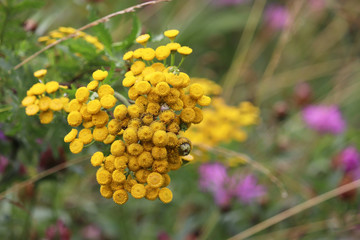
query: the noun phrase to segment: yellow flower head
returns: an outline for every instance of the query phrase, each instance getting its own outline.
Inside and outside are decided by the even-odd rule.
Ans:
[[[150,38],[150,35],[148,34],[144,34],[142,35],[141,35],[136,38],[136,42],[142,44],[142,45],[146,45],[146,44]]]
[[[123,59],[124,61],[129,60],[131,60],[133,57],[133,51],[128,51],[130,52],[125,53],[123,57]]]
[[[190,55],[191,54],[193,50],[190,48],[186,46],[183,46],[177,49],[178,53],[179,53],[184,56]]]
[[[59,88],[59,83],[55,81],[51,81],[47,83],[46,82],[45,88],[46,86],[46,92],[50,94],[56,92]]]
[[[38,78],[42,78],[47,74],[47,70],[45,69],[41,69],[34,72],[34,77]]]
[[[179,31],[174,29],[175,30],[168,30],[164,32],[164,35],[170,39],[172,42],[179,33]]]
[[[94,80],[101,81],[105,79],[108,75],[108,72],[107,71],[97,70],[94,72],[93,72],[92,76]]]
[[[161,190],[160,188],[159,194],[159,198],[162,202],[166,204],[172,201],[173,195],[171,190],[167,188],[162,188]]]
[[[53,111],[49,110],[47,111],[41,112],[39,116],[39,117],[41,124],[49,124],[53,119]]]

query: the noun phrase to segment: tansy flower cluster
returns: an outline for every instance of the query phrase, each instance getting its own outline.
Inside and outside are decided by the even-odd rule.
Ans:
[[[79,31],[73,28],[69,27],[60,27],[56,30],[54,30],[50,32],[48,36],[43,36],[38,38],[38,42],[43,42],[47,45],[51,44],[57,40],[72,34],[76,33],[76,37],[74,38],[81,38],[93,45],[100,51],[104,49],[104,45],[95,37],[85,33],[86,32]]]
[[[203,123],[195,126],[185,133],[184,136],[190,138],[194,144],[205,144],[210,146],[214,146],[220,143],[229,142],[233,140],[241,142],[246,141],[247,135],[243,128],[243,127],[256,124],[258,123],[259,115],[259,109],[251,104],[250,102],[242,102],[236,107],[227,105],[222,98],[218,97],[213,99],[212,108],[203,110]]]
[[[65,86],[61,86],[57,81],[53,81],[45,82],[45,76],[48,70],[42,69],[34,72],[34,77],[38,78],[39,82],[35,84],[27,91],[27,95],[22,101],[22,106],[26,107],[25,112],[28,116],[32,116],[39,113],[39,119],[42,124],[46,124],[50,123],[53,119],[54,115],[54,111],[60,111],[63,109],[67,112],[67,105],[70,99],[66,97],[55,97],[59,92],[58,90],[61,88],[68,88]]]
[[[106,198],[112,198],[116,204],[124,204],[129,199],[129,194],[136,199],[145,198],[149,200],[154,200],[158,198],[164,203],[169,203],[173,197],[172,191],[167,187],[170,182],[169,171],[179,169],[182,165],[182,156],[188,155],[191,149],[191,143],[187,138],[179,137],[180,131],[188,129],[191,124],[199,124],[203,118],[202,111],[199,107],[209,105],[211,100],[208,96],[204,95],[204,89],[198,84],[190,84],[190,77],[174,65],[175,54],[180,53],[184,58],[193,51],[188,47],[181,47],[179,43],[172,42],[178,33],[177,29],[164,32],[174,46],[168,44],[154,49],[146,47],[150,36],[146,34],[138,37],[136,41],[144,46],[143,48],[128,52],[123,56],[131,65],[122,82],[123,86],[129,88],[128,96],[133,104],[129,105],[119,104],[111,111],[115,104],[114,91],[109,85],[102,85],[97,90],[98,98],[86,103],[89,96],[89,90],[95,90],[97,87],[92,87],[83,88],[84,93],[80,94],[80,88],[76,94],[76,99],[80,104],[76,111],[71,111],[68,117],[69,126],[78,127],[84,118],[88,127],[80,131],[78,139],[76,129],[74,129],[65,137],[65,141],[70,142],[70,150],[75,153],[80,152],[84,144],[91,142],[92,138],[110,145],[110,154],[106,157],[102,151],[95,152],[91,158],[91,164],[96,167],[101,167],[97,170],[96,177],[97,181],[100,185],[100,194]],[[169,66],[165,65],[168,57],[173,64]],[[87,131],[86,137],[81,137],[81,131]],[[190,88],[187,94],[185,88]],[[154,62],[158,59],[163,62]]]
[[[215,82],[205,78],[191,78],[191,80],[193,83],[197,83],[201,85],[202,86],[204,90],[204,94],[214,96],[219,96],[222,92],[222,87],[219,85],[215,83]]]

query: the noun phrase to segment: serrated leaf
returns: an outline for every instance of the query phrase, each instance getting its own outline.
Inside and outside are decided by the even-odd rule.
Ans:
[[[111,55],[112,55],[112,38],[110,33],[103,23],[102,23],[92,27],[92,29],[99,40],[104,46],[106,51]],[[99,19],[99,17],[95,8],[90,5],[89,6],[88,8],[89,12],[89,20],[92,21]]]
[[[116,43],[113,44],[114,50],[119,51],[129,48],[134,42],[135,41],[137,36],[141,33],[141,27],[142,27],[140,19],[138,18],[136,14],[133,14],[133,24],[131,33],[130,33],[126,39],[120,42]]]
[[[74,53],[79,54],[83,57],[88,60],[90,60],[96,57],[98,54],[95,46],[90,43],[89,43],[82,39],[71,39],[66,42],[67,43],[65,44],[69,46],[69,50]]]

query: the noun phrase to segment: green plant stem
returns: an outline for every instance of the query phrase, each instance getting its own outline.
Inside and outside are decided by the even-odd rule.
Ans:
[[[126,98],[121,94],[117,92],[116,93],[115,91],[114,96],[126,106],[129,106],[130,104],[127,98]]]
[[[175,54],[173,51],[171,54],[171,61],[170,66],[174,66],[175,62]]]
[[[178,68],[180,68],[185,59],[185,57],[183,55],[182,58],[178,66]]]

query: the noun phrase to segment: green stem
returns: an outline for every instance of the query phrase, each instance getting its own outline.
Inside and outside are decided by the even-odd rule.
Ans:
[[[8,15],[9,9],[7,7],[3,7],[5,8],[5,15],[3,24],[1,29],[0,36],[0,44],[1,46],[3,41],[5,29],[6,28],[6,24],[8,21],[9,13]]]
[[[12,110],[13,107],[12,106],[8,106],[0,109],[0,113],[5,112],[11,110]]]
[[[126,98],[121,94],[117,92],[116,93],[115,91],[114,96],[126,106],[129,106],[130,104],[127,98]]]
[[[170,66],[174,66],[175,62],[175,54],[173,51],[171,54],[171,62]]]
[[[178,66],[179,69],[180,67],[184,61],[185,59],[185,57],[183,55],[182,58]]]

